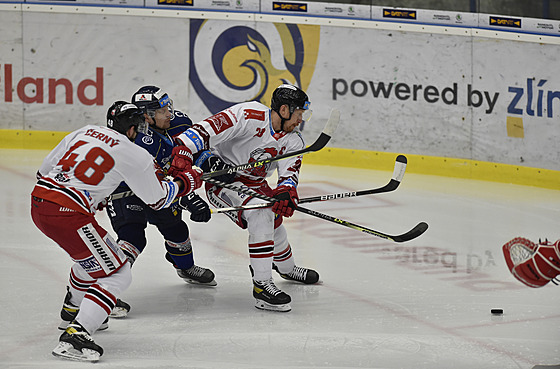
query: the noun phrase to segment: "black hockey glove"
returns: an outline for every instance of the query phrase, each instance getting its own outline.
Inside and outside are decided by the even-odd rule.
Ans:
[[[193,192],[185,196],[184,196],[179,199],[179,206],[183,209],[188,210],[191,214],[190,219],[195,222],[208,222],[211,217],[211,212],[209,206],[200,196]]]
[[[222,159],[214,155],[210,155],[202,164],[201,162],[200,166],[206,174],[212,172],[219,170],[225,169],[230,167]],[[223,174],[219,176],[213,177],[215,179],[219,181],[227,183],[231,183],[234,181],[236,173],[235,172],[230,174]]]

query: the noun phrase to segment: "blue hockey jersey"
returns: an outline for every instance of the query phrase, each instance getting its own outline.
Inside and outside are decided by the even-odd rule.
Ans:
[[[170,164],[173,147],[176,146],[173,137],[181,133],[191,127],[193,123],[191,119],[185,114],[175,109],[174,115],[170,122],[170,128],[168,128],[165,134],[162,134],[149,127],[147,134],[138,133],[135,143],[149,152],[164,172],[166,174]],[[129,191],[129,187],[123,181],[115,191],[115,193]]]
[[[170,122],[170,128],[167,129],[166,134],[162,134],[154,130],[150,127],[147,134],[139,133],[134,142],[148,151],[164,171],[166,174],[170,164],[173,147],[176,145],[172,138],[191,127],[193,123],[191,119],[185,114],[180,111],[174,110],[174,116]]]

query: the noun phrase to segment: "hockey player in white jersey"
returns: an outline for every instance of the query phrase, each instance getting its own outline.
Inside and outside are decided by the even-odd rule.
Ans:
[[[124,180],[139,198],[156,210],[168,207],[176,197],[188,194],[201,185],[201,169],[186,166],[171,180],[159,179],[157,173],[158,169],[149,153],[132,142],[139,131],[146,129],[142,110],[130,103],[118,100],[109,109],[107,115],[107,127],[89,125],[67,135],[45,158],[37,174],[38,181],[31,194],[31,216],[36,226],[68,253],[74,263],[71,268],[71,280],[77,281],[73,287],[71,304],[79,309],[75,318],[60,337],[58,346],[53,350],[53,355],[72,360],[96,362],[103,353],[103,349],[93,341],[91,335],[103,325],[116,303],[117,297],[131,284],[131,269],[126,257],[116,242],[97,222],[94,215],[99,206],[117,187]]]
[[[250,267],[253,278],[253,295],[256,299],[256,308],[275,311],[290,311],[290,296],[276,287],[272,277],[272,269],[276,270],[282,278],[307,284],[313,284],[319,281],[319,274],[313,270],[296,266],[285,228],[282,224],[282,217],[291,217],[298,202],[297,188],[301,163],[301,155],[291,158],[238,172],[233,185],[239,187],[248,187],[258,192],[278,199],[271,208],[264,208],[227,214],[240,227],[248,230],[248,244],[250,259]],[[308,96],[298,87],[286,84],[278,87],[273,93],[270,108],[258,102],[248,102],[235,105],[195,124],[176,138],[185,146],[185,161],[193,153],[209,149],[228,164],[233,166],[264,159],[305,148],[304,140],[298,128],[304,119],[304,113],[310,113]],[[209,200],[215,207],[229,207],[264,202],[257,198],[247,196],[231,190],[207,184],[206,191]],[[266,178],[272,175],[275,171],[279,174],[276,189],[269,187]]]

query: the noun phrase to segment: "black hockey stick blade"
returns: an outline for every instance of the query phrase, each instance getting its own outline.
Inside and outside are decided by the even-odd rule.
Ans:
[[[287,158],[302,155],[307,153],[321,150],[330,140],[340,121],[340,112],[336,109],[332,109],[328,120],[322,132],[315,142],[306,148],[289,153],[249,163],[238,165],[208,173],[202,174],[202,179],[204,180],[225,174],[230,174],[239,171],[254,168]]]
[[[391,180],[385,186],[378,188],[366,190],[347,192],[309,197],[300,199],[300,204],[321,201],[325,201],[335,199],[339,199],[374,194],[389,192],[396,190],[400,184],[405,173],[407,162],[407,158],[403,155],[398,155],[396,159],[393,174]]]
[[[396,190],[400,184],[405,173],[406,168],[407,164],[407,159],[404,155],[400,154],[396,158],[392,177],[389,183],[382,187],[375,189],[359,191],[356,192],[356,196],[360,196],[365,195],[389,192]]]
[[[393,235],[387,234],[371,229],[337,218],[332,217],[326,214],[298,206],[296,210],[329,221],[378,237],[394,241],[399,243],[409,241],[422,235],[428,228],[427,223],[421,222],[408,232],[398,235]]]
[[[407,232],[403,234],[391,237],[392,240],[399,243],[409,241],[418,237],[424,233],[428,228],[428,224],[424,222],[421,222],[414,227],[414,228]]]

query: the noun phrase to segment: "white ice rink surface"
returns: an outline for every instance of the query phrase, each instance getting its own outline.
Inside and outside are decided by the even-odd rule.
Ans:
[[[501,246],[516,235],[537,241],[539,237],[560,238],[560,191],[513,185],[422,175],[406,174],[397,192],[311,204],[305,206],[385,233],[398,234],[425,220],[430,227],[422,237],[400,245],[298,212],[285,222],[297,264],[315,269],[321,274],[322,285],[304,286],[275,278],[277,286],[293,296],[291,313],[264,312],[254,308],[245,233],[219,213],[206,225],[189,222],[197,264],[214,270],[218,284],[215,288],[191,286],[183,282],[164,258],[163,240],[152,225],[148,230],[148,247],[133,266],[133,283],[121,298],[133,306],[128,318],[110,320],[110,328],[93,336],[106,352],[97,364],[77,363],[54,358],[51,354],[61,332],[57,328],[71,261],[63,251],[34,227],[29,214],[31,190],[35,182],[34,174],[47,151],[0,150],[0,236],[0,322],[0,368],[8,368],[168,368],[436,368],[517,369],[560,365],[560,287],[551,284],[539,289],[527,288],[511,276],[502,257]],[[304,165],[300,185],[300,197],[378,187],[388,182],[392,172]],[[504,308],[504,316],[492,317],[491,308]],[[103,212],[97,218],[114,235]]]

